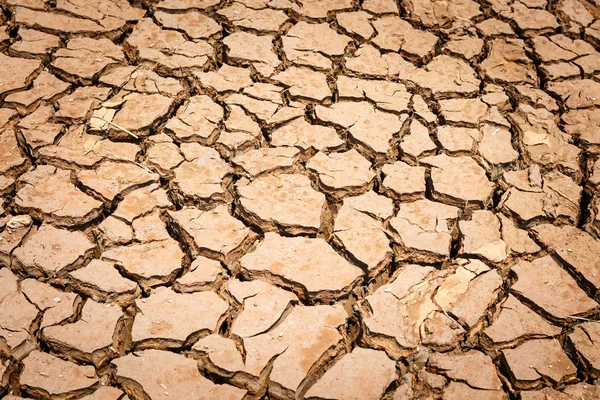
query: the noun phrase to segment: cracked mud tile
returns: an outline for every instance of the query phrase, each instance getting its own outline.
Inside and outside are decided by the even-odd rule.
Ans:
[[[285,311],[289,309],[292,305],[298,302],[298,298],[292,293],[284,290],[265,282],[257,280],[247,282],[243,282],[238,280],[231,280],[226,283],[225,290],[242,306],[241,311],[235,318],[231,327],[231,333],[242,338],[249,338],[266,332],[273,328],[277,322],[281,319]]]
[[[483,168],[472,157],[450,157],[444,154],[428,157],[420,160],[422,164],[431,166],[431,178],[433,185],[433,198],[437,200],[447,201],[455,205],[467,208],[484,208],[490,201],[495,185],[487,177]]]
[[[554,98],[544,91],[540,89],[526,85],[515,85],[515,90],[513,94],[516,97],[517,101],[526,103],[534,107],[542,107],[546,108],[549,112],[555,112],[559,110],[558,104]]]
[[[76,268],[89,257],[96,248],[82,232],[58,229],[50,225],[44,224],[34,232],[30,234],[21,246],[14,250],[12,260],[12,268],[21,271],[28,276],[39,277],[61,275],[65,272]]]
[[[371,163],[354,149],[345,152],[326,154],[322,152],[318,152],[315,156],[310,159],[306,166],[308,170],[316,174],[318,178],[319,187],[321,190],[334,196],[342,197],[346,195],[359,194],[370,189],[376,174],[371,168]]]
[[[114,263],[121,272],[128,278],[136,281],[144,286],[156,286],[164,284],[173,280],[180,272],[182,268],[182,261],[184,254],[181,250],[178,242],[172,239],[145,243],[138,243],[127,246],[112,247],[104,251],[101,255],[101,259]]]
[[[421,59],[425,58],[432,53],[438,41],[438,37],[432,33],[414,28],[406,21],[397,16],[384,16],[372,22],[377,34],[371,41],[382,49],[396,52],[405,53],[410,57]]]
[[[438,126],[437,133],[437,137],[442,147],[450,153],[471,153],[476,146],[481,140],[481,134],[478,129],[452,126],[446,125]]]
[[[420,68],[416,67],[411,63],[394,54],[386,54],[389,66],[388,74],[403,81],[412,82],[422,88],[430,90],[435,100],[458,95],[468,96],[479,92],[479,88],[480,82],[471,66],[465,62],[457,58],[445,55],[441,55],[434,57],[432,61]]]
[[[114,33],[123,28],[126,23],[123,19],[109,17],[96,21],[85,18],[78,18],[67,14],[46,12],[39,10],[35,10],[23,7],[14,7],[15,22],[31,28],[39,28],[60,34],[103,34]]]
[[[483,339],[496,348],[509,347],[524,340],[542,338],[555,337],[561,333],[561,329],[550,324],[512,295],[510,293],[506,300],[497,308],[496,315],[492,317],[493,322],[483,331]]]
[[[165,224],[161,219],[159,210],[155,212],[139,218],[132,223],[133,233],[134,240],[140,242],[147,242],[168,240],[170,237]]]
[[[132,353],[112,361],[117,368],[117,381],[131,394],[136,398],[150,398],[154,400],[159,400],[177,398],[204,399],[209,400],[241,400],[245,394],[244,390],[225,384],[216,384],[201,375],[198,370],[196,361],[179,354],[156,350],[145,350],[136,353]]]
[[[169,13],[161,11],[154,12],[154,16],[160,24],[164,27],[170,28],[184,32],[193,39],[207,39],[214,35],[221,32],[221,26],[214,20],[199,12],[193,10],[182,13]]]
[[[301,68],[293,66],[273,76],[272,79],[285,85],[289,93],[293,99],[307,99],[312,101],[321,102],[333,95],[329,88],[326,75],[320,72],[314,71],[308,68]]]
[[[600,353],[597,344],[598,340],[600,340],[600,323],[596,322],[585,322],[580,325],[575,327],[574,332],[568,335],[569,343],[575,348],[587,371],[592,379],[597,379],[600,375]]]
[[[478,152],[488,163],[495,166],[498,165],[505,165],[517,161],[519,157],[519,153],[513,148],[512,141],[512,135],[508,128],[485,123],[481,129],[482,138],[478,146]]]
[[[438,121],[438,118],[436,114],[432,112],[430,107],[425,101],[421,95],[416,94],[412,96],[412,106],[415,114],[419,116],[425,120],[429,124],[433,123]]]
[[[144,18],[138,22],[133,31],[125,41],[126,46],[130,47],[129,52],[139,60],[155,64],[171,75],[182,76],[193,70],[202,70],[213,56],[213,47],[203,40],[187,40],[182,33],[172,30],[163,29],[154,23],[152,19]]]
[[[455,235],[453,226],[458,215],[459,209],[452,206],[423,199],[408,203],[402,203],[396,216],[389,221],[390,226],[400,239],[395,241],[400,244],[402,248],[400,256],[406,258],[427,262],[439,262],[450,255],[451,243]]]
[[[271,144],[274,146],[283,146],[296,147],[300,149],[304,152],[316,152],[316,151],[337,149],[343,146],[344,142],[337,134],[334,128],[318,125],[312,125],[303,118],[298,118],[273,131],[271,135]]]
[[[51,66],[55,69],[67,79],[75,82],[87,84],[91,83],[93,79],[97,78],[101,72],[110,66],[126,62],[122,48],[116,45],[108,39],[74,38],[68,41],[66,48],[61,48],[54,53],[54,59]]]
[[[292,147],[271,147],[269,148],[251,149],[244,153],[236,156],[231,160],[232,164],[239,167],[251,177],[253,178],[273,172],[293,172],[294,166],[300,159],[300,150]]]
[[[494,122],[494,111],[497,112],[497,108],[490,107],[482,98],[470,99],[459,99],[454,99],[440,100],[439,102],[440,112],[446,122],[476,127],[485,121],[489,121]],[[504,124],[509,126],[508,121]]]
[[[502,279],[496,270],[491,270],[484,272],[480,272],[470,280],[466,288],[449,306],[448,312],[460,323],[474,332],[481,328],[482,319],[485,315],[488,307],[497,300],[503,283]],[[468,270],[476,262],[471,262],[471,265],[465,265],[464,268]],[[444,296],[439,295],[440,291],[438,291],[437,301]],[[481,267],[486,267],[482,263]]]
[[[198,141],[202,144],[207,144],[213,140],[218,129],[218,123],[223,120],[224,115],[223,108],[206,95],[192,96],[177,112],[177,115],[169,120],[165,126],[165,131],[174,135],[178,139],[185,142]]]
[[[0,108],[0,129],[4,131],[4,128],[11,126],[15,119],[17,115],[17,114],[16,110],[11,109],[7,108]]]
[[[294,10],[301,15],[314,19],[321,19],[327,17],[328,12],[333,11],[343,11],[352,8],[352,0],[306,0],[301,3],[300,7],[295,8]]]
[[[65,96],[57,101],[58,109],[55,114],[56,117],[61,120],[74,120],[81,121],[89,116],[90,111],[98,106],[107,99],[110,93],[110,89],[102,87],[85,86],[77,88],[74,92],[69,95]]]
[[[190,246],[194,255],[201,255],[222,261],[226,261],[245,251],[254,235],[243,223],[230,215],[226,205],[222,205],[208,211],[204,211],[191,207],[187,207],[177,211],[168,211],[167,215],[171,223],[185,243]]]
[[[25,89],[34,79],[37,71],[41,70],[41,65],[40,61],[36,60],[9,57],[3,54],[0,54],[0,62],[5,70],[5,71],[0,78],[0,96],[19,90]]]
[[[226,200],[228,197],[224,182],[233,174],[233,169],[222,159],[217,151],[211,148],[200,145],[196,143],[191,143],[180,146],[186,160],[173,170],[174,174],[174,178],[170,184],[181,201],[190,200],[200,204]]]
[[[495,300],[502,281],[495,271],[489,271],[485,265],[478,261],[469,262],[464,259],[463,265],[446,272],[433,273],[433,268],[414,265],[409,265],[396,274],[392,282],[379,288],[371,295],[367,296],[365,300],[372,311],[364,320],[365,326],[368,330],[367,343],[378,346],[384,346],[386,350],[398,356],[405,356],[416,352],[420,344],[444,350],[451,349],[466,334],[461,324],[473,332],[477,331],[488,306]]]
[[[23,371],[20,377],[20,382],[22,386],[28,394],[47,399],[55,396],[57,397],[62,394],[81,395],[91,391],[92,386],[98,383],[98,379],[92,366],[81,366],[49,354],[34,350],[23,362],[24,366]]]
[[[151,174],[145,169],[134,164],[113,162],[108,161],[102,163],[94,170],[85,170],[76,172],[76,179],[86,189],[107,201],[112,201],[118,196],[124,196],[133,191],[141,187],[158,182],[159,178],[158,174]]]
[[[344,55],[345,48],[352,39],[344,35],[340,35],[335,31],[326,23],[316,24],[310,24],[304,21],[300,21],[290,28],[285,36],[282,35],[283,51],[287,59],[294,64],[313,67],[321,69],[328,69],[332,68],[332,60],[328,57]]]
[[[364,11],[352,11],[354,12],[336,13],[336,18],[339,25],[347,32],[359,36],[364,39],[369,39],[376,32],[371,24],[372,15]]]
[[[69,273],[69,279],[75,290],[88,296],[96,301],[124,303],[129,303],[140,294],[140,289],[136,283],[122,276],[117,270],[112,263],[96,259],[92,261],[84,267],[76,270]]]
[[[485,43],[481,38],[465,35],[461,35],[453,38],[447,43],[445,47],[446,51],[453,55],[457,55],[461,56],[467,60],[474,60],[480,55],[482,50]]]
[[[428,128],[416,119],[411,121],[408,133],[403,136],[400,143],[400,148],[403,154],[414,160],[426,156],[431,155],[438,148],[430,137]]]
[[[96,241],[102,248],[108,248],[113,246],[129,244],[133,239],[133,231],[130,225],[129,225],[120,219],[110,216],[100,223],[94,233]]]
[[[580,32],[582,28],[589,26],[594,20],[593,16],[582,3],[576,0],[566,0],[559,2],[557,8],[558,18],[562,26],[566,25],[567,29],[566,30],[570,32]]]
[[[111,304],[101,304],[88,299],[84,305],[81,314],[81,319],[76,322],[67,324],[47,327],[41,330],[41,338],[50,348],[59,353],[85,362],[89,362],[99,365],[109,357],[110,353],[115,352],[122,347],[119,343],[120,339],[116,333],[117,322],[123,317],[123,312],[119,306]]]
[[[319,238],[313,239],[302,237],[283,237],[269,231],[254,252],[245,255],[239,260],[244,273],[255,278],[264,278],[272,282],[293,290],[297,294],[307,299],[312,298],[327,300],[337,298],[347,293],[361,281],[363,274],[362,270],[351,264],[335,252],[325,240]]]
[[[597,294],[600,289],[600,264],[595,255],[600,247],[600,242],[589,234],[574,227],[565,225],[560,227],[544,224],[533,228],[536,237],[545,245],[556,252],[555,253],[562,261],[576,272],[590,289]]]
[[[535,84],[537,77],[534,66],[533,61],[527,57],[525,50],[525,44],[523,40],[517,39],[496,39],[488,43],[488,57],[481,63],[481,67],[485,74],[492,82],[513,84],[524,83]]]
[[[29,338],[29,329],[38,314],[38,309],[32,304],[27,299],[19,290],[18,281],[17,277],[7,268],[2,268],[0,271],[0,329],[0,354],[8,356],[18,348],[23,342]]]
[[[106,134],[112,139],[121,140],[131,140],[133,134],[135,139],[148,136],[153,129],[159,124],[161,119],[167,115],[174,106],[175,100],[157,93],[153,94],[130,92],[124,90],[112,98],[102,103],[102,107],[94,111],[89,121],[89,127],[92,132],[98,132]]]
[[[387,13],[398,14],[398,7],[394,0],[365,0],[362,4],[362,8],[365,10],[375,14],[383,14]]]
[[[416,200],[425,197],[426,185],[425,178],[426,168],[418,166],[411,166],[401,161],[397,161],[392,164],[384,164],[382,170],[384,177],[382,187],[385,194],[395,199],[402,200]]]
[[[347,315],[341,306],[329,306],[322,305],[313,307],[301,306],[296,306],[286,318],[273,329],[260,335],[243,339],[244,347],[246,351],[245,371],[254,376],[258,376],[267,365],[272,363],[272,369],[269,378],[269,392],[281,393],[277,397],[293,397],[292,392],[302,390],[303,382],[309,373],[320,365],[324,355],[333,354],[341,348],[342,337],[337,328],[347,320]],[[296,328],[302,326],[302,331]]]
[[[9,54],[30,58],[41,58],[61,45],[60,37],[31,29],[21,28],[18,31],[19,41],[14,42],[9,49]]]
[[[502,350],[502,361],[510,374],[510,379],[516,387],[525,389],[539,387],[542,382],[546,381],[554,385],[569,382],[575,380],[577,372],[577,368],[571,361],[563,351],[557,339],[539,339],[537,340],[530,340],[515,348]]]
[[[282,93],[285,89],[281,86],[269,83],[256,82],[246,86],[243,90],[243,94],[257,99],[269,101],[276,104],[283,105]]]
[[[396,115],[379,111],[370,104],[366,102],[338,102],[329,107],[317,106],[315,109],[317,118],[322,121],[336,124],[345,128],[348,132],[350,137],[350,141],[358,143],[371,157],[385,157],[393,152],[392,145],[393,138],[401,131],[403,121]]]
[[[546,219],[569,222],[578,221],[580,210],[579,204],[582,194],[583,188],[579,186],[570,178],[557,171],[552,171],[540,177],[539,168],[535,166],[527,170],[504,172],[504,178],[512,187],[505,194],[504,208],[521,221],[527,224],[533,221]]]
[[[427,363],[428,367],[443,374],[451,380],[464,382],[474,389],[480,389],[500,392],[502,389],[502,384],[497,372],[494,364],[491,358],[483,353],[475,350],[471,350],[463,353],[435,353],[430,356]]]
[[[585,32],[584,37],[591,42],[597,45],[600,41],[600,23],[597,19],[596,21],[586,28],[584,32]]]
[[[14,178],[10,180],[10,177],[15,177],[23,173],[27,168],[29,161],[20,148],[15,134],[10,128],[0,133],[0,151],[3,155],[3,161],[0,165],[0,173],[4,179],[9,180],[11,185],[14,181]]]
[[[183,98],[185,89],[177,79],[170,77],[164,77],[151,70],[148,66],[132,66],[128,65],[115,68],[104,74],[99,78],[99,82],[105,83],[110,86],[132,92],[151,94],[161,94],[168,97],[177,98]]]
[[[548,111],[539,108],[535,109],[527,104],[520,104],[518,109],[513,113],[509,114],[509,119],[519,134],[522,142],[521,149],[525,159],[529,159],[541,165],[546,165],[550,166],[557,165],[563,167],[565,171],[572,175],[577,179],[581,178],[581,173],[578,161],[581,150],[575,146],[569,143],[569,136],[561,131],[557,126],[554,115]]]
[[[235,157],[239,153],[251,148],[255,148],[259,147],[262,135],[262,132],[259,124],[253,120],[250,116],[246,114],[243,108],[236,105],[230,105],[231,111],[225,123],[226,130],[221,132],[216,143],[216,148],[230,158]],[[251,101],[258,103],[275,105],[275,104],[251,99]],[[269,113],[264,117],[269,118],[274,114]],[[250,99],[244,96],[239,96],[244,99]],[[275,108],[270,110],[275,112]]]
[[[378,218],[385,219],[389,218],[393,212],[393,204],[391,199],[376,194],[370,191],[360,196],[345,198],[335,220],[333,230],[334,240],[338,240],[353,258],[366,266],[369,276],[375,276],[392,261],[393,254],[384,225]]]
[[[202,338],[195,343],[192,349],[195,358],[199,357],[198,362],[198,367],[201,371],[205,371],[229,378],[234,378],[229,381],[230,383],[247,384],[250,390],[255,391],[252,383],[248,384],[251,380],[243,373],[239,374],[239,371],[243,371],[245,367],[244,360],[234,341],[217,334],[212,334]],[[258,380],[256,380],[255,388],[259,386]],[[238,376],[242,377],[238,380]]]
[[[420,0],[402,0],[401,4],[409,13],[410,18],[426,27],[433,27],[445,25],[450,22],[454,22],[458,19],[468,21],[481,15],[481,11],[479,6],[476,2],[469,0],[457,0],[449,1],[439,5]]]
[[[397,375],[394,361],[387,357],[386,352],[356,347],[351,353],[345,355],[332,366],[306,393],[307,399],[341,398],[351,400],[375,400],[380,398],[392,381],[396,379]],[[370,375],[369,379],[363,378]]]
[[[592,397],[597,397],[600,392],[600,388],[596,385],[592,385],[584,383],[579,383],[579,384],[567,386],[564,391],[568,394],[574,397],[584,397],[588,396],[594,398]]]
[[[52,122],[53,116],[53,109],[49,106],[42,106],[18,122],[16,129],[19,142],[28,150],[35,155],[39,149],[45,146],[53,144],[58,138],[65,128],[64,125]]]
[[[508,246],[511,253],[520,255],[531,254],[535,253],[541,250],[540,246],[530,237],[528,231],[516,227],[513,221],[501,214],[497,214],[501,222],[502,232],[502,238]]]
[[[437,308],[424,292],[429,291],[428,276],[434,268],[409,265],[400,270],[390,283],[379,288],[372,294],[366,297],[364,301],[368,304],[370,311],[364,318],[364,324],[366,329],[364,341],[370,345],[385,349],[396,357],[403,357],[415,352],[421,338],[419,333],[420,327],[429,315]],[[449,335],[439,339],[444,340],[450,339],[450,343],[457,340],[464,331],[458,324],[446,323]],[[413,316],[410,322],[408,315]]]
[[[485,210],[477,210],[473,212],[470,220],[466,221],[459,221],[459,227],[462,237],[462,247],[460,253],[479,255],[485,259],[495,263],[499,263],[505,260],[508,255],[508,245],[501,239],[501,225],[499,220],[492,212]]]
[[[600,100],[596,96],[600,87],[600,83],[594,80],[588,79],[579,79],[575,80],[567,80],[559,82],[553,82],[548,84],[548,91],[557,95],[562,99],[566,107],[575,109],[578,108],[584,108],[597,106],[600,104]]]
[[[274,231],[281,230],[289,234],[314,233],[318,232],[321,226],[321,216],[326,210],[326,200],[324,195],[312,188],[310,179],[300,174],[280,174],[282,175],[261,177],[247,184],[236,184],[236,191],[239,195],[238,204],[238,213],[253,225],[259,226],[264,231]]]
[[[591,313],[597,309],[599,304],[588,297],[584,291],[577,286],[577,282],[560,266],[549,255],[531,262],[523,261],[512,267],[512,271],[517,275],[517,282],[512,285],[511,292],[531,303],[537,310],[542,312],[547,317],[558,322],[566,322]]]
[[[21,291],[33,305],[43,312],[43,317],[40,323],[40,328],[43,328],[58,324],[74,317],[77,307],[81,303],[81,299],[74,293],[61,291],[47,284],[31,279],[24,279],[20,284]]]
[[[22,242],[22,241],[32,228],[33,222],[29,215],[15,215],[17,216],[8,217],[4,229],[0,234],[0,265],[6,266],[10,266],[11,262],[11,254],[15,248],[17,248]]]
[[[273,51],[273,45],[274,37],[269,35],[263,35],[259,36],[247,32],[239,31],[230,35],[223,39],[223,43],[227,48],[227,60],[243,66],[250,65],[260,74],[265,77],[270,77],[281,62]]]
[[[139,146],[132,143],[118,142],[114,142],[109,139],[87,133],[83,125],[72,125],[60,139],[59,144],[53,144],[37,149],[39,161],[52,165],[58,168],[70,169],[81,168],[86,169],[96,167],[104,161],[126,161],[134,163],[137,155],[141,150]]]
[[[31,89],[25,91],[21,91],[9,94],[4,100],[4,105],[9,105],[16,108],[20,114],[25,114],[29,111],[33,111],[39,102],[50,102],[55,98],[68,90],[71,84],[62,81],[46,71],[42,71],[33,82]]]
[[[257,99],[244,95],[235,93],[225,99],[225,101],[230,107],[233,105],[238,106],[259,118],[266,121],[270,119],[277,111],[280,107],[279,102],[267,101]],[[228,119],[232,119],[233,115],[233,109]],[[226,121],[227,128],[232,129],[228,125]]]
[[[188,272],[187,272],[173,283],[173,289],[178,292],[183,293],[191,293],[199,291],[205,291],[220,287],[223,282],[227,279],[227,274],[225,270],[218,261],[207,258],[206,257],[198,256],[191,264]]]
[[[563,62],[572,61],[581,56],[588,56],[596,53],[592,44],[580,39],[572,39],[567,36],[560,34],[556,35],[548,36],[539,36],[532,38],[533,48],[543,63]]]
[[[374,47],[367,44],[362,44],[356,51],[353,56],[347,55],[344,58],[346,69],[356,75],[386,76],[388,74],[395,62],[388,54],[394,54],[392,53],[387,53],[383,55]],[[412,65],[403,59],[400,60],[406,63]]]
[[[208,332],[213,333],[217,328],[217,324],[229,307],[227,303],[212,291],[179,294],[168,288],[160,287],[153,290],[148,298],[136,299],[136,306],[140,311],[135,318],[132,330],[132,338],[137,347],[148,348],[180,347],[195,335]]]
[[[279,10],[268,9],[268,8],[257,10],[247,7],[240,3],[236,2],[229,6],[221,9],[216,13],[228,19],[233,25],[259,31],[269,31],[274,32],[278,31],[282,24],[288,20],[288,16],[283,11]]]
[[[595,153],[600,152],[600,134],[598,133],[600,130],[600,110],[596,109],[580,109],[576,110],[570,110],[561,116],[561,120],[565,123],[564,128],[566,132],[572,135],[572,137],[580,140],[588,151]]]
[[[155,135],[149,138],[146,143],[148,147],[146,151],[146,161],[150,167],[156,170],[162,177],[168,177],[173,174],[172,170],[180,164],[184,159],[179,148],[172,140],[169,136],[163,133],[164,134]]]
[[[142,9],[130,6],[126,0],[114,0],[104,1],[96,0],[92,1],[77,0],[73,1],[57,1],[56,9],[70,13],[79,16],[97,21],[101,23],[103,19],[119,19],[127,21],[134,21],[142,17],[146,13]]]
[[[194,72],[193,76],[198,80],[201,85],[212,89],[219,93],[223,93],[231,91],[236,92],[243,88],[252,84],[251,73],[247,68],[238,68],[224,63],[218,70],[206,72]]]
[[[385,111],[397,113],[404,113],[408,114],[410,101],[412,96],[403,84],[393,82],[368,80],[340,75],[337,80],[337,89],[341,98],[366,99],[376,103],[377,107]],[[339,124],[349,128],[351,124]],[[406,117],[401,115],[401,119]],[[331,121],[337,123],[337,121]]]

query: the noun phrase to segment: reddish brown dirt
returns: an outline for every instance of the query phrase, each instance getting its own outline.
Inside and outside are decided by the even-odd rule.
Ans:
[[[66,400],[183,399],[212,400],[289,399],[399,400],[404,399],[600,399],[600,1],[589,0],[0,0],[0,398]]]

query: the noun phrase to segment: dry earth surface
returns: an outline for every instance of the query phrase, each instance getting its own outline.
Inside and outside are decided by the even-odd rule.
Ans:
[[[113,400],[134,399],[450,399],[599,399],[600,391],[600,0],[135,0],[0,0],[0,398]]]

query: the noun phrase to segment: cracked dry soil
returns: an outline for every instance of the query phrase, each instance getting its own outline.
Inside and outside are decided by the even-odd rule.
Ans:
[[[600,1],[594,0],[133,0],[0,0],[0,399],[113,400],[136,399],[351,399],[362,400],[437,399],[600,399]]]

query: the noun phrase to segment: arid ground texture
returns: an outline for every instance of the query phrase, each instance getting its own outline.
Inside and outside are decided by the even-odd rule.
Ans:
[[[0,0],[0,399],[172,400],[399,400],[403,399],[572,400],[600,399],[600,0],[28,0]]]

